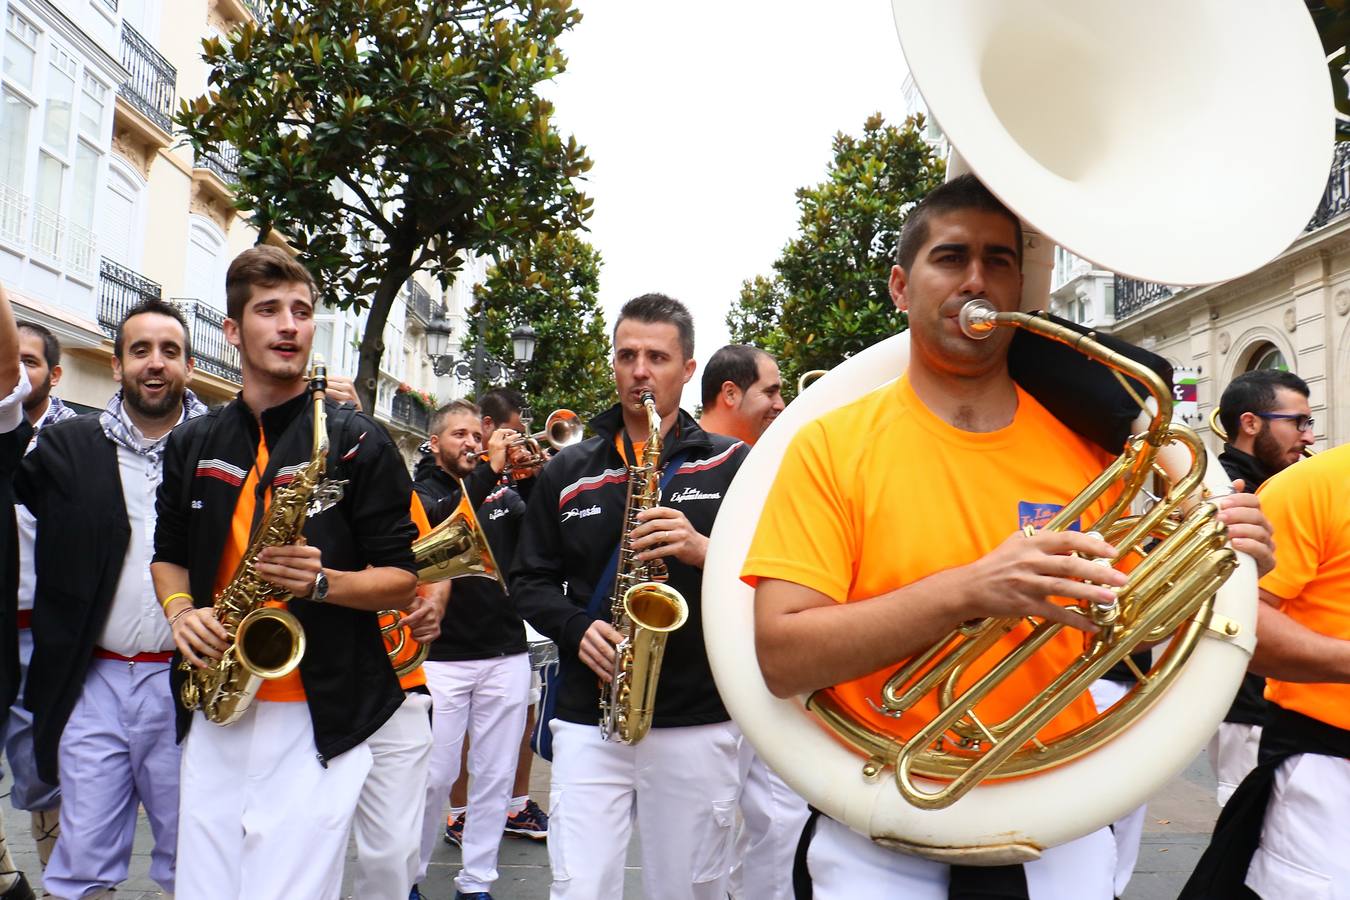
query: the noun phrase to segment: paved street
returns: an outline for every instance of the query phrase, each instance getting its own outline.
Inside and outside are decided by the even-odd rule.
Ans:
[[[1173,900],[1207,842],[1217,811],[1214,801],[1214,781],[1203,753],[1150,804],[1138,866],[1123,900]],[[545,846],[528,841],[508,838],[503,842],[499,867],[500,877],[493,894],[499,900],[542,900],[548,896],[549,871]],[[148,828],[142,815],[130,878],[118,893],[119,900],[150,900],[164,897],[146,876],[151,841]],[[454,896],[453,876],[458,869],[459,849],[440,844],[433,859],[432,870],[421,888],[430,900],[446,900]],[[3,806],[6,830],[18,865],[32,877],[39,869],[29,836],[27,815],[14,812],[5,799]],[[641,897],[635,846],[630,846],[624,897],[634,900]],[[533,771],[532,795],[542,804],[547,804],[548,765],[539,761]],[[1,787],[7,798],[8,778]]]

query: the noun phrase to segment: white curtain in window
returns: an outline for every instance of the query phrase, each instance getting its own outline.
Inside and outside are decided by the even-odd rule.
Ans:
[[[139,231],[139,206],[141,185],[135,177],[122,170],[122,166],[114,160],[109,167],[109,175],[103,194],[103,201],[101,205],[100,250],[101,254],[134,270],[138,270],[140,265],[140,249],[142,236]]]
[[[189,236],[186,265],[185,296],[198,299],[224,311],[224,279],[223,260],[225,241],[224,236],[212,223],[198,216],[191,216],[189,227]]]

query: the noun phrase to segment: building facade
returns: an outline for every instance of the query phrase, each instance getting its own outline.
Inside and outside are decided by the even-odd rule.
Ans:
[[[180,101],[206,92],[208,69],[200,55],[203,38],[226,36],[238,23],[261,16],[263,0],[0,0],[5,26],[0,83],[0,276],[21,318],[49,326],[66,348],[61,396],[82,407],[101,408],[115,387],[110,378],[111,336],[124,311],[148,296],[178,302],[188,319],[196,368],[191,387],[210,404],[232,398],[240,381],[238,355],[224,339],[224,274],[231,258],[258,241],[258,233],[232,206],[238,150],[199,155],[175,134],[172,119]],[[425,354],[424,329],[434,305],[425,283],[408,282],[386,325],[375,412],[410,455],[425,437],[426,413],[411,397],[412,392],[435,394],[437,386]],[[315,347],[336,374],[353,376],[366,314],[320,307]]]
[[[1350,439],[1350,145],[1338,144],[1326,191],[1307,229],[1279,257],[1248,275],[1223,283],[1182,289],[1114,277],[1114,333],[1167,357],[1174,365],[1193,371],[1197,377],[1197,422],[1205,422],[1228,383],[1239,374],[1262,367],[1296,371],[1310,386],[1317,447],[1335,446]]]

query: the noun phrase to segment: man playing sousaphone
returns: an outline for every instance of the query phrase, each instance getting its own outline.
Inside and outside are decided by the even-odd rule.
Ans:
[[[791,444],[764,509],[742,575],[755,589],[756,646],[762,675],[773,694],[785,697],[826,688],[864,708],[899,664],[972,618],[1032,616],[1078,628],[1093,627],[1054,601],[1108,601],[1125,576],[1089,560],[1116,553],[1101,537],[1072,530],[1036,532],[1034,526],[1070,501],[1110,461],[1106,453],[1062,424],[1010,377],[1007,362],[1011,330],[997,330],[983,342],[967,338],[957,317],[966,302],[982,298],[1002,312],[1017,310],[1022,291],[1020,222],[982,183],[967,175],[934,190],[907,218],[890,278],[891,298],[909,316],[911,357],[904,377],[804,427]],[[967,867],[891,852],[823,815],[809,824],[798,866],[819,899],[1017,897],[1039,900],[1110,900],[1115,846],[1106,828],[1045,852],[1024,866]],[[1077,633],[1065,630],[986,700],[996,709],[1020,703],[1048,682],[1083,647]],[[1218,501],[1235,547],[1270,565],[1269,531],[1252,495],[1233,495]],[[1086,692],[1040,731],[1042,737],[1062,734],[1096,715]],[[897,720],[912,735],[935,701],[918,703],[919,715]],[[1111,499],[1102,498],[1080,520],[1091,522]],[[897,722],[876,711],[877,727],[894,731]]]

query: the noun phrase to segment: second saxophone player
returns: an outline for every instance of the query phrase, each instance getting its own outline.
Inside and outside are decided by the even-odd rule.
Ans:
[[[622,897],[625,853],[635,818],[642,838],[642,895],[650,900],[725,897],[738,783],[737,736],[713,682],[704,648],[700,587],[707,540],[724,494],[748,450],[742,442],[705,432],[679,406],[681,390],[694,373],[692,320],[683,304],[663,295],[647,294],[626,303],[614,332],[614,371],[619,403],[590,422],[593,437],[561,451],[543,470],[533,491],[509,587],[523,616],[560,647],[561,672],[549,728],[553,754],[549,843],[553,899]],[[635,563],[663,562],[669,574],[665,584],[687,603],[687,622],[666,638],[650,731],[638,743],[602,737],[599,682],[612,683],[616,647],[626,636],[609,623],[621,545]],[[626,516],[630,467],[638,467],[652,430],[642,396],[651,393],[659,420],[661,497],[658,504]]]

